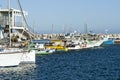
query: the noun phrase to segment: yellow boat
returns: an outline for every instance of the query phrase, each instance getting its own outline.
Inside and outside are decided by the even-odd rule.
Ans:
[[[59,46],[45,46],[45,48],[52,49],[56,49],[58,51],[68,51],[68,48],[66,48],[63,46],[57,45]]]
[[[45,48],[52,49],[56,49],[56,51],[69,51],[67,50],[69,49],[64,46],[65,44],[63,40],[52,40],[50,44],[49,42],[46,46],[45,44]]]

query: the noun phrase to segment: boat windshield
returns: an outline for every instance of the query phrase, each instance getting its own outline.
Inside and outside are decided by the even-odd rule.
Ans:
[[[0,47],[0,51],[3,51],[5,49],[1,48]]]

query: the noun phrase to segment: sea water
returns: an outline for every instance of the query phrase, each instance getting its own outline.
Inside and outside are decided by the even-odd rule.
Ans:
[[[64,52],[47,55],[37,55],[36,58],[36,64],[21,64],[20,66],[16,67],[0,68],[0,80],[120,80],[120,45],[101,45],[103,46],[89,49],[83,49],[81,50]]]

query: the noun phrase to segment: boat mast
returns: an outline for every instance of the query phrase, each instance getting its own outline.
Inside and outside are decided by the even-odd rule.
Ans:
[[[85,32],[86,39],[88,39],[88,33],[87,24],[86,23],[84,24]]]
[[[11,27],[10,14],[10,0],[8,0],[8,15],[9,17],[8,18],[9,22],[8,20],[9,30],[9,47],[11,47]]]

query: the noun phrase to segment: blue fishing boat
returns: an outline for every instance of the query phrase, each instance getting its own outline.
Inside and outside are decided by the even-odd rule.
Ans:
[[[104,44],[114,44],[115,39],[113,38],[108,38],[108,40],[104,41],[103,45]]]

